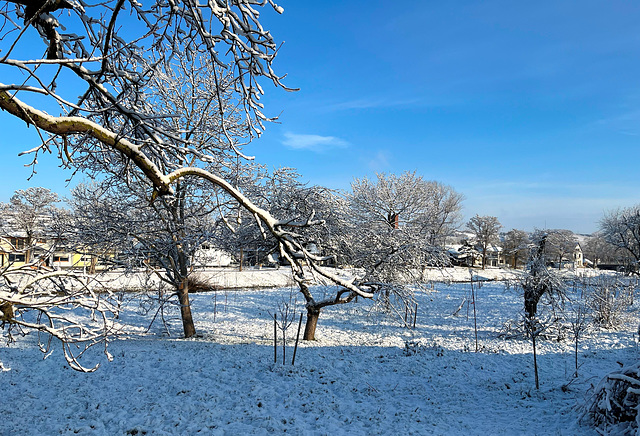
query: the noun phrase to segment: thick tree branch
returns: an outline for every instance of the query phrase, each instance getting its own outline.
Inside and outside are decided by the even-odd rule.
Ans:
[[[113,132],[108,130],[96,123],[81,117],[57,117],[49,115],[24,103],[3,89],[4,85],[0,83],[0,107],[25,122],[54,135],[63,135],[82,134],[87,135],[120,152],[133,161],[138,168],[149,178],[160,195],[168,194],[172,192],[169,179],[163,175],[156,165],[141,151],[139,147],[126,139]]]

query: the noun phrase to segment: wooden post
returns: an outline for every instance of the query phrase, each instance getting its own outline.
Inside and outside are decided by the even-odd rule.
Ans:
[[[214,293],[214,322],[216,321],[217,307],[217,290],[215,290]]]
[[[478,342],[477,319],[476,308],[476,304],[475,291],[473,285],[473,279],[471,282],[472,299],[473,309],[474,324],[475,342],[475,349],[476,353],[479,351]]]
[[[282,340],[283,360],[283,365],[287,364],[286,363],[286,325],[287,321],[285,317],[283,317],[282,321],[283,325],[282,332]]]
[[[301,331],[302,319],[303,315],[301,311],[300,316],[299,323],[294,349],[292,361],[292,367],[295,363],[295,359],[297,351],[297,349],[299,341],[300,331]]]
[[[418,303],[415,303],[415,307],[413,323],[413,329],[417,328],[416,327],[417,315],[418,306]]]
[[[277,363],[277,314],[274,314],[274,363]]]

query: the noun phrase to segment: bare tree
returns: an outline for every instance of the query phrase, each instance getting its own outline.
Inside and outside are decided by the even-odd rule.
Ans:
[[[367,178],[357,179],[352,183],[352,193],[347,196],[349,207],[344,217],[342,236],[343,244],[340,252],[349,264],[360,268],[363,272],[362,282],[376,287],[383,308],[396,313],[401,320],[407,307],[414,307],[413,289],[411,285],[422,281],[422,271],[428,266],[441,266],[449,262],[442,246],[446,237],[452,232],[457,222],[461,206],[462,196],[449,187],[433,181],[427,181],[414,173],[407,172],[400,175],[377,174],[377,180],[372,181]]]
[[[447,237],[451,236],[459,225],[462,218],[461,212],[464,195],[457,192],[450,186],[441,183],[436,181],[427,181],[427,210],[423,213],[420,221],[422,227],[421,232],[427,235],[427,241],[431,246],[443,247]]]
[[[473,234],[482,253],[482,269],[486,267],[487,252],[491,245],[498,243],[499,239],[499,232],[502,227],[497,218],[493,216],[482,216],[476,215],[470,219],[466,226]]]
[[[632,257],[634,266],[633,271],[637,271],[637,266],[640,261],[640,205],[636,205],[628,208],[614,210],[607,213],[600,222],[600,228],[604,239],[618,249],[626,253]]]
[[[511,263],[511,267],[515,269],[520,265],[520,260],[526,260],[530,247],[530,241],[527,233],[521,230],[513,229],[505,234],[503,242],[504,255],[510,257]]]
[[[248,194],[256,204],[287,221],[295,229],[297,240],[310,252],[314,253],[318,262],[333,264],[341,262],[358,268],[362,273],[351,283],[380,296],[382,301],[389,303],[391,298],[397,298],[401,307],[395,307],[401,319],[407,304],[413,307],[412,290],[407,284],[420,280],[420,270],[427,264],[443,264],[443,253],[428,241],[444,235],[458,210],[451,203],[459,204],[459,200],[445,200],[450,195],[456,199],[462,198],[449,188],[434,182],[427,182],[411,173],[400,176],[378,176],[379,187],[366,180],[356,180],[353,194],[344,196],[337,192],[318,186],[309,186],[302,182],[298,173],[292,168],[279,168],[271,175],[263,175],[256,186]],[[301,288],[306,303],[307,317],[304,340],[314,340],[319,316],[324,308],[353,301],[357,294],[339,286],[334,294],[310,286]],[[272,237],[259,238],[259,226],[244,226],[235,233],[241,236],[241,244],[250,244],[265,253],[280,254],[277,239]],[[402,218],[392,216],[391,209],[403,211]],[[429,224],[436,213],[440,217],[433,227]],[[314,226],[299,225],[314,220]]]
[[[58,195],[46,188],[38,187],[33,187],[25,190],[17,190],[10,200],[9,204],[2,205],[0,209],[3,218],[0,227],[0,237],[9,244],[14,252],[20,252],[24,254],[25,262],[31,262],[34,254],[35,243],[46,236],[52,220],[55,212],[54,204],[59,201]],[[20,247],[16,246],[16,241],[20,241]]]
[[[174,194],[161,197],[150,203],[147,198],[148,180],[139,172],[129,172],[128,177],[122,177],[122,168],[117,167],[104,167],[103,172],[112,174],[99,186],[93,186],[97,193],[88,192],[87,186],[74,192],[74,202],[80,233],[76,239],[81,240],[86,232],[103,239],[91,242],[97,248],[111,241],[120,241],[120,245],[129,243],[124,252],[131,253],[132,238],[140,251],[159,265],[164,273],[157,276],[176,290],[186,338],[195,335],[195,326],[192,318],[189,297],[190,276],[194,254],[203,243],[212,241],[216,223],[226,223],[225,217],[234,208],[230,198],[223,190],[190,176],[175,182]],[[243,131],[242,114],[234,104],[228,77],[219,73],[220,68],[198,59],[195,67],[182,53],[177,53],[175,69],[160,71],[151,82],[156,90],[156,97],[167,119],[166,125],[174,131],[175,138],[191,144],[192,160],[186,163],[186,156],[181,154],[167,154],[162,165],[171,168],[179,168],[198,159],[204,160],[206,170],[234,180],[235,188],[239,188],[237,177],[240,170],[240,142],[250,135]],[[111,223],[100,218],[111,213],[119,214],[121,225],[112,232],[101,232],[96,226],[109,227]],[[232,135],[234,142],[230,144],[225,141],[225,132]]]
[[[314,257],[314,261],[309,263],[312,272],[321,265],[334,265],[345,251],[344,244],[348,243],[345,237],[348,202],[338,193],[320,186],[309,186],[301,181],[298,172],[291,168],[279,168],[270,175],[266,175],[254,189],[255,202],[274,215],[280,216],[282,221],[287,223],[295,233],[296,239],[306,252]],[[325,307],[349,303],[358,295],[343,286],[339,286],[334,293],[326,291],[326,287],[319,287],[308,286],[314,282],[310,280],[300,287],[306,305],[307,317],[303,340],[314,340],[319,316]],[[236,233],[244,234],[241,241],[246,247],[247,243],[267,254],[278,257],[281,262],[292,263],[287,254],[282,252],[278,239],[270,235],[261,236],[260,226],[255,224],[250,227],[245,226]],[[370,286],[357,279],[351,284],[375,292]],[[336,283],[329,278],[319,273],[320,283]],[[324,271],[330,271],[327,267],[321,266]]]
[[[71,368],[86,372],[96,370],[98,365],[88,366],[80,360],[86,350],[96,344],[104,344],[107,357],[106,344],[115,334],[117,329],[113,321],[117,309],[108,290],[102,289],[99,284],[73,271],[53,271],[48,262],[62,240],[57,223],[61,211],[56,211],[52,204],[58,201],[58,196],[45,188],[31,188],[17,191],[9,203],[2,208],[2,232],[0,239],[0,250],[9,252],[9,261],[0,265],[0,326],[3,334],[10,343],[17,334],[22,335],[31,330],[38,332],[40,348],[47,356],[52,346],[52,337],[60,340],[64,356]]]
[[[423,238],[431,245],[443,244],[445,237],[450,236],[457,226],[460,218],[463,196],[448,186],[438,182],[425,180],[414,172],[406,172],[400,175],[377,173],[377,181],[372,181],[367,178],[353,180],[350,200],[354,212],[365,222],[384,227],[409,229]]]
[[[82,184],[72,191],[71,203],[74,214],[74,222],[68,231],[77,246],[83,246],[95,255],[103,254],[103,261],[114,263],[110,257],[115,253],[128,257],[127,267],[145,267],[173,289],[178,299],[185,337],[191,337],[196,333],[189,300],[189,291],[192,280],[193,260],[196,253],[204,243],[214,243],[220,223],[214,217],[222,206],[220,197],[214,190],[204,189],[200,179],[185,178],[175,185],[175,196],[163,196],[152,203],[146,202],[139,185],[109,182],[87,186]],[[115,266],[122,266],[122,262],[116,262]]]
[[[118,310],[108,289],[104,289],[71,271],[40,271],[24,266],[19,268],[3,269],[0,273],[0,309],[2,313],[0,317],[2,331],[9,341],[13,340],[14,334],[32,330],[38,332],[39,347],[47,357],[52,347],[52,338],[59,340],[66,360],[71,368],[83,372],[95,371],[99,365],[85,366],[80,359],[85,351],[91,347],[99,344],[104,346],[104,351],[108,359],[112,358],[106,348],[109,340],[117,334],[119,329],[114,320]]]
[[[609,243],[605,238],[603,232],[596,232],[589,237],[582,248],[586,259],[590,260],[593,264],[593,267],[598,267],[601,263],[606,264],[616,263],[620,261],[620,249]]]
[[[547,230],[546,232],[548,236],[547,239],[546,249],[549,257],[557,259],[557,266],[559,270],[562,267],[564,260],[571,259],[578,242],[574,233],[570,230],[558,229],[553,230]]]
[[[574,362],[575,370],[574,377],[577,378],[579,369],[578,358],[579,344],[580,340],[589,327],[589,321],[587,308],[584,303],[584,301],[574,301],[572,305],[572,310],[569,314],[569,328],[574,344]]]
[[[545,247],[547,239],[547,233],[537,231],[533,236],[532,241],[535,247],[532,251],[526,271],[521,280],[521,285],[524,291],[524,306],[525,318],[524,316],[525,330],[532,341],[534,364],[535,381],[536,389],[539,389],[539,382],[536,345],[538,336],[541,334],[545,327],[538,317],[538,306],[541,300],[545,296],[549,297],[553,303],[556,297],[564,298],[563,289],[563,284],[560,278],[548,269],[546,265],[545,252]]]
[[[334,274],[320,265],[326,257],[308,251],[294,230],[318,224],[312,215],[300,221],[280,220],[254,203],[223,173],[213,173],[204,168],[220,148],[213,140],[206,149],[188,135],[176,135],[173,111],[168,112],[158,96],[166,81],[160,78],[171,71],[197,69],[205,62],[219,67],[211,77],[217,86],[210,91],[216,93],[228,91],[241,111],[242,120],[229,115],[229,109],[218,96],[219,132],[227,147],[243,158],[238,146],[261,133],[266,117],[259,99],[263,92],[260,82],[264,79],[287,90],[271,66],[278,48],[271,34],[260,24],[258,6],[269,6],[279,14],[283,10],[270,0],[259,2],[248,0],[217,1],[201,4],[190,1],[150,1],[145,3],[117,0],[86,7],[77,1],[46,3],[9,2],[0,12],[1,64],[21,75],[16,84],[0,84],[0,109],[36,127],[41,136],[41,144],[29,150],[36,162],[38,154],[55,148],[63,164],[91,172],[111,171],[126,179],[143,177],[149,181],[148,199],[152,202],[162,196],[176,195],[175,182],[190,176],[201,179],[225,192],[254,218],[264,235],[269,234],[276,240],[280,254],[291,265],[293,276],[303,293],[308,291],[311,282],[308,271],[337,285],[339,290],[334,300],[351,300],[357,295],[368,298],[373,297],[373,289],[357,285]],[[39,47],[26,36],[35,31],[46,43]],[[231,130],[230,125],[244,127]]]
[[[208,155],[195,152],[189,138],[175,136],[173,112],[161,104],[157,97],[166,87],[164,77],[173,75],[176,70],[198,70],[207,64],[218,66],[217,72],[209,78],[217,85],[210,91],[218,94],[230,92],[244,113],[244,129],[251,138],[260,133],[265,116],[259,99],[263,92],[258,80],[262,76],[278,86],[284,86],[271,67],[278,47],[270,33],[260,25],[258,6],[270,4],[277,13],[283,10],[270,0],[262,2],[239,0],[201,4],[189,0],[167,2],[151,0],[143,3],[124,0],[113,0],[88,7],[81,2],[72,0],[53,2],[8,1],[0,13],[3,23],[0,33],[3,42],[1,62],[7,69],[6,78],[19,77],[17,84],[0,84],[0,108],[34,126],[43,134],[43,145],[28,151],[36,155],[57,146],[62,160],[86,169],[115,163],[139,153],[137,157],[143,171],[154,183],[159,184],[152,167],[163,166],[167,155],[177,155],[206,160]],[[235,132],[227,126],[229,108],[218,97],[219,131],[229,147],[235,147]],[[42,105],[42,95],[48,101],[40,107],[49,111],[57,106],[62,116],[51,116],[31,105],[30,100]],[[33,44],[32,33],[39,34],[45,43],[44,47]]]

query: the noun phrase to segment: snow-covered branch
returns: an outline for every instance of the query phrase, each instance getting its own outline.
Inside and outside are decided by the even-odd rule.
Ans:
[[[68,271],[52,271],[44,273],[30,269],[20,268],[4,271],[0,280],[0,305],[2,309],[2,324],[6,333],[10,338],[16,329],[41,332],[47,335],[44,341],[40,341],[40,347],[47,356],[51,343],[50,337],[59,339],[66,360],[73,369],[85,372],[95,371],[99,365],[86,366],[78,360],[87,349],[98,344],[104,344],[107,357],[111,359],[106,347],[109,340],[115,337],[118,331],[114,318],[118,311],[117,306],[111,302],[111,295],[105,290],[93,290],[87,278]]]

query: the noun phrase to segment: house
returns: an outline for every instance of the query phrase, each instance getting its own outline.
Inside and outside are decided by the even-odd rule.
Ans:
[[[449,255],[449,257],[453,266],[458,266],[471,267],[479,265],[481,266],[482,262],[482,257],[481,253],[471,246],[465,243],[461,244],[452,244],[445,247]]]
[[[194,266],[199,267],[225,267],[230,266],[232,262],[232,258],[231,254],[208,243],[203,243],[194,254]]]
[[[0,267],[4,268],[15,269],[23,267],[32,261],[34,267],[40,264],[45,266],[49,266],[49,257],[51,249],[51,245],[44,239],[37,239],[30,244],[29,240],[25,234],[20,232],[12,232],[4,236],[0,237]]]
[[[446,246],[451,262],[453,266],[482,267],[482,247],[467,240],[463,240],[461,244],[450,244]],[[495,267],[502,267],[506,265],[502,247],[491,244],[487,247],[486,260],[486,266]]]
[[[503,251],[502,247],[497,246],[491,243],[487,248],[486,259],[486,266],[498,267],[502,267],[506,264],[505,260],[505,256],[503,255]]]
[[[16,269],[28,266],[33,269],[43,267],[57,269],[82,269],[93,272],[101,267],[96,256],[76,250],[63,244],[58,240],[40,238],[34,239],[31,243],[24,233],[14,232],[0,237],[0,268]]]
[[[68,248],[60,247],[53,252],[50,259],[49,265],[55,269],[81,269],[87,272],[93,273],[98,269],[103,269],[104,265],[99,264],[97,256],[91,254],[79,252]]]
[[[0,267],[4,268],[13,266],[17,267],[22,266],[26,263],[25,242],[26,238],[14,236],[0,237]]]

